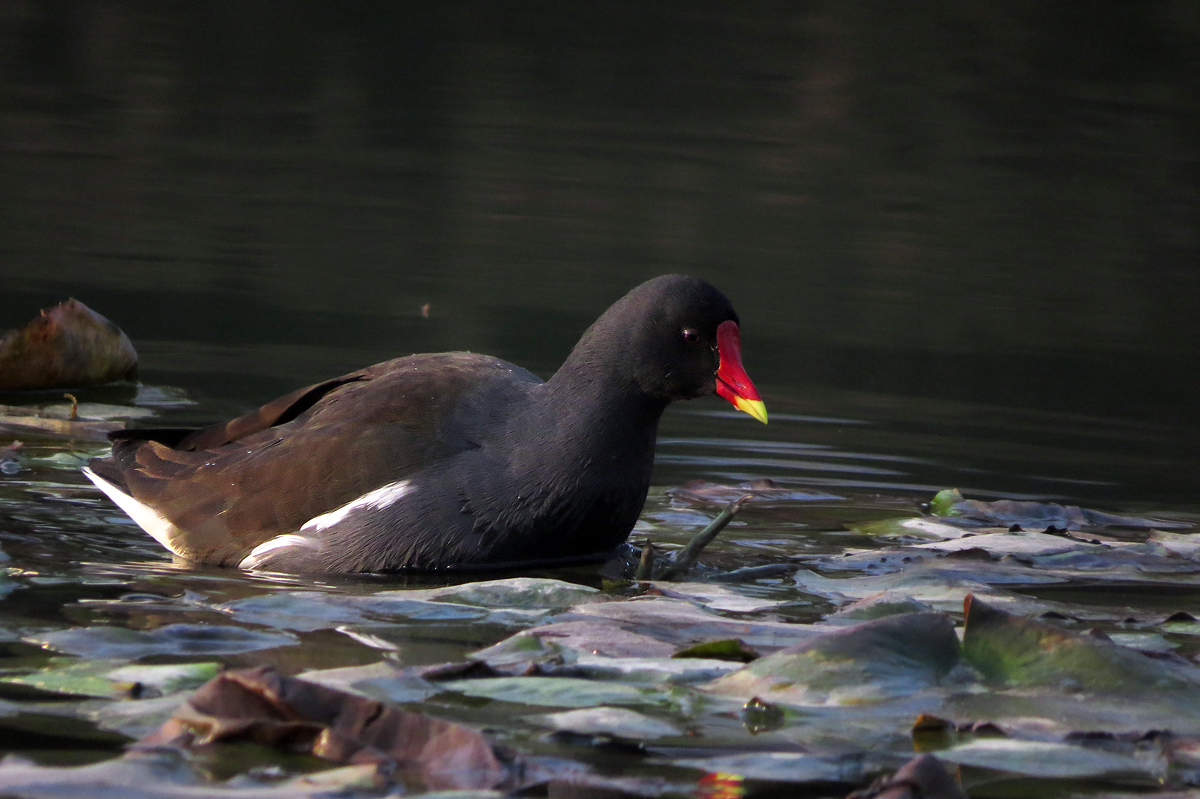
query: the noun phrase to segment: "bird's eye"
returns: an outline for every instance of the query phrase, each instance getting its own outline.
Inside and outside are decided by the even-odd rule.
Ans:
[[[690,344],[696,343],[701,339],[698,331],[692,328],[684,328],[682,334],[684,341]]]

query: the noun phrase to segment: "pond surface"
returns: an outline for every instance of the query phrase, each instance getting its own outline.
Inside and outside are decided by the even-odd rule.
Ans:
[[[970,795],[1066,795],[1200,784],[1200,725],[1190,699],[1170,710],[1135,692],[1133,683],[1160,685],[1167,696],[1194,678],[1200,587],[1195,548],[1179,537],[1200,521],[1200,141],[1195,11],[1149,4],[1106,14],[962,3],[955,11],[745,3],[741,10],[690,4],[523,5],[509,13],[478,3],[277,10],[272,5],[79,6],[0,1],[0,330],[20,326],[38,311],[72,295],[119,324],[133,338],[142,383],[75,391],[85,411],[136,425],[206,424],[375,361],[416,352],[468,349],[507,359],[549,377],[586,326],[618,296],[654,274],[688,271],[710,280],[729,295],[741,315],[745,367],[764,394],[769,427],[712,398],[677,404],[663,417],[651,495],[633,538],[669,550],[686,542],[741,490],[703,496],[674,490],[697,479],[725,487],[765,478],[775,485],[747,504],[684,583],[647,588],[620,578],[610,568],[527,575],[601,591],[499,584],[488,599],[425,593],[449,582],[432,576],[302,578],[241,573],[176,564],[78,473],[86,458],[106,451],[102,436],[0,426],[0,447],[22,441],[0,474],[0,747],[38,765],[119,764],[161,794],[252,787],[315,792],[293,781],[329,763],[247,744],[221,744],[183,764],[117,757],[165,720],[211,668],[188,670],[180,683],[161,670],[109,678],[130,666],[271,664],[287,675],[379,664],[402,669],[482,657],[497,673],[562,678],[582,699],[551,698],[527,685],[428,680],[414,672],[346,672],[325,681],[487,731],[492,740],[525,758],[528,772],[643,796],[733,790],[838,796],[898,767],[917,749],[957,762]],[[968,593],[1012,614],[1003,624],[982,612],[976,630],[1010,630],[1030,620],[1077,636],[1046,647],[1053,679],[996,667],[961,629],[963,668],[895,662],[861,641],[847,669],[877,694],[780,687],[780,670],[751,684],[765,711],[734,687],[713,688],[730,667],[702,657],[691,671],[663,664],[696,639],[740,638],[761,655],[830,631],[835,612],[885,589],[961,626]],[[957,487],[969,499],[1038,501],[1152,518],[1159,529],[1102,526],[1061,536],[1062,545],[1019,536],[958,549],[953,529],[868,526],[923,515],[937,491]],[[583,627],[557,660],[488,649],[524,630],[627,613],[651,658],[590,655],[607,634]],[[82,796],[78,773],[0,765],[0,789]],[[1125,682],[1093,683],[1053,655],[1080,646]],[[636,710],[642,718],[546,720],[555,714],[601,705]],[[1170,673],[1079,644],[1089,628]],[[59,394],[0,395],[0,406],[62,406]],[[946,720],[937,739],[912,731],[922,713]],[[766,571],[725,583],[723,574],[752,566]]]
[[[737,662],[664,659],[690,643],[737,638],[761,656],[825,631],[839,608],[882,591],[961,621],[964,597],[1003,603],[1017,621],[1047,619],[1075,637],[1090,628],[1184,664],[1199,652],[1200,574],[1194,548],[1178,544],[1200,513],[1157,476],[1195,466],[1166,429],[1066,414],[833,391],[800,399],[767,395],[773,422],[766,428],[710,399],[675,406],[663,421],[654,489],[632,539],[670,551],[698,532],[745,481],[770,478],[682,582],[630,583],[613,565],[527,574],[549,581],[533,591],[494,584],[488,599],[428,596],[429,589],[456,583],[434,575],[310,578],[191,567],[171,559],[80,476],[80,461],[107,448],[102,440],[20,431],[19,470],[0,481],[0,546],[7,555],[0,690],[4,747],[50,769],[0,772],[0,783],[24,787],[33,795],[80,795],[82,774],[53,768],[116,763],[127,743],[152,731],[216,668],[272,667],[488,731],[489,739],[528,759],[551,784],[582,782],[633,795],[687,794],[718,772],[746,775],[737,789],[753,796],[799,782],[833,797],[901,765],[915,745],[957,761],[972,795],[1065,795],[1117,785],[1188,784],[1194,777],[1187,760],[1166,755],[1159,744],[1121,744],[1121,735],[1170,727],[1185,741],[1200,733],[1200,710],[1159,707],[1109,687],[1097,687],[1100,718],[1063,708],[1013,710],[1021,690],[975,677],[971,691],[942,686],[931,696],[921,675],[902,673],[882,696],[811,698],[756,684],[768,723],[741,707],[751,694],[710,695],[709,684],[743,665]],[[1163,531],[1098,528],[1013,550],[956,559],[952,535],[881,526],[924,515],[936,490],[953,485],[975,499],[1008,498],[1096,506],[1108,511],[1151,515]],[[226,744],[200,754],[182,773],[132,760],[133,775],[92,775],[122,786],[131,778],[168,797],[201,784],[291,786],[325,764],[261,747]],[[230,401],[146,384],[78,391],[83,415],[149,414],[134,423],[216,418],[230,411]],[[1117,754],[1067,743],[1068,752],[982,750],[967,722],[992,722],[1018,745],[1043,746],[1081,733],[1110,735]],[[597,621],[588,608],[627,605],[619,627],[570,632],[552,657],[513,645],[515,634]],[[469,660],[485,661],[504,673],[544,675],[431,682],[393,670]],[[963,729],[929,741],[909,734],[921,713],[949,719]],[[154,682],[170,664],[193,664],[173,691]],[[579,678],[565,697],[519,681],[555,683]],[[1098,761],[1047,770],[1045,764],[1079,753]],[[571,715],[598,706],[629,715],[615,718]],[[767,570],[728,582],[723,575],[756,566]],[[614,631],[647,637],[630,651]],[[1039,702],[1079,703],[1055,689]],[[337,784],[353,793],[363,776],[357,772]],[[602,591],[595,597],[569,594],[569,584]],[[118,678],[134,665],[135,694]]]

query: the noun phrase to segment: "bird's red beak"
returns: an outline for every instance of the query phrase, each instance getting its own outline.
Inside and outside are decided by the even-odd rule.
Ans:
[[[729,319],[717,327],[717,338],[719,365],[716,375],[716,393],[731,403],[735,408],[748,414],[766,424],[768,419],[764,403],[741,363],[740,334],[737,323]]]

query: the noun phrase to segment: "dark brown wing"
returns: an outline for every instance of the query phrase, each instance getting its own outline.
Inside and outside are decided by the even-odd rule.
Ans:
[[[157,429],[134,429],[115,431],[108,437],[114,441],[126,440],[157,441],[180,451],[196,451],[216,448],[274,426],[285,424],[311,408],[326,395],[342,385],[366,379],[365,370],[300,389],[273,401],[249,413],[224,423],[200,429],[161,428]]]
[[[401,480],[445,458],[475,446],[468,429],[448,422],[455,406],[474,405],[479,394],[511,395],[513,386],[539,382],[532,374],[495,359],[462,352],[395,359],[291,394],[231,422],[191,432],[181,437],[164,435],[143,440],[124,435],[114,442],[113,458],[131,495],[171,522],[178,531],[170,536],[173,551],[192,559],[215,564],[235,564],[254,547],[278,535],[295,532],[306,522],[388,483]]]

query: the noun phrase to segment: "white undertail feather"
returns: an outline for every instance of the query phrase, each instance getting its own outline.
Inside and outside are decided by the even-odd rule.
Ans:
[[[244,558],[240,562],[238,568],[245,570],[253,570],[258,568],[266,559],[268,555],[276,550],[287,548],[301,547],[319,552],[324,549],[321,543],[315,539],[296,534],[281,534],[257,546]]]
[[[360,509],[371,508],[381,509],[394,503],[412,490],[410,481],[402,480],[386,484],[334,510],[310,519],[301,527],[302,531],[318,531],[331,527],[340,522],[352,513]]]
[[[394,503],[413,490],[408,479],[387,484],[363,495],[333,510],[315,517],[303,524],[298,532],[279,535],[255,547],[239,564],[239,568],[245,570],[255,570],[270,560],[272,554],[284,549],[303,548],[321,552],[325,546],[317,539],[302,534],[306,532],[319,532],[334,526],[356,512],[368,509],[382,509]]]
[[[139,501],[113,483],[96,474],[91,468],[83,467],[82,472],[136,523],[165,548],[180,557],[188,557],[173,546],[172,540],[183,533],[179,528],[151,507]],[[387,484],[327,513],[314,517],[302,526],[301,531],[316,532],[333,526],[358,510],[388,507],[411,491],[410,482],[405,480]],[[239,564],[239,568],[249,570],[257,568],[271,553],[283,548],[300,547],[320,551],[323,547],[317,539],[298,534],[283,534],[270,539],[254,548]]]
[[[187,557],[172,545],[172,539],[181,533],[180,529],[154,509],[121,490],[118,486],[101,477],[88,467],[84,467],[82,471],[94,484],[116,504],[137,524],[165,548],[180,557]]]

